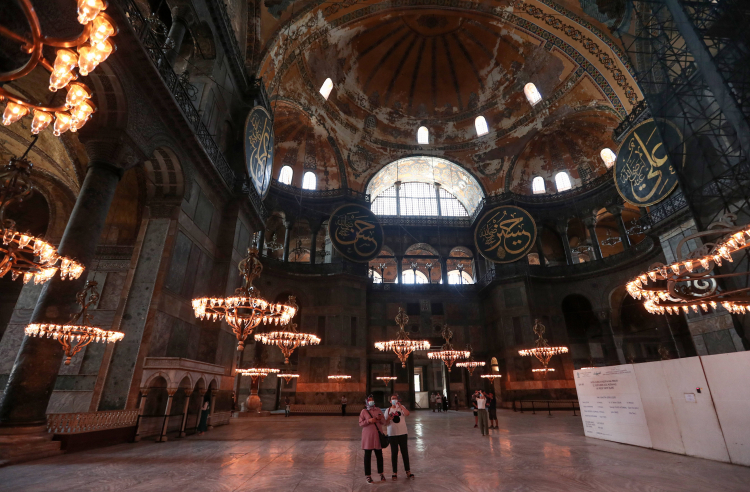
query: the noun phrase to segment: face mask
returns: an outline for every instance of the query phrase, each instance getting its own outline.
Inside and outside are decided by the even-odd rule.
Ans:
[[[398,401],[399,400],[394,400],[396,399],[392,400],[391,401],[391,402],[393,406],[397,405]]]
[[[375,402],[373,401],[368,401],[367,404],[369,406],[374,406],[375,404]]]

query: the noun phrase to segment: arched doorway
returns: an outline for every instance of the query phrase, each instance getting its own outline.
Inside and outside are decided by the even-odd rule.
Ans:
[[[568,336],[570,353],[575,368],[588,367],[599,365],[606,365],[610,350],[603,336],[601,323],[593,311],[590,301],[584,296],[577,294],[573,294],[564,298],[562,302],[562,308]]]
[[[624,356],[627,362],[634,363],[693,356],[697,355],[695,349],[685,317],[681,314],[675,315],[654,315],[647,312],[642,302],[627,295],[622,300],[620,316]]]

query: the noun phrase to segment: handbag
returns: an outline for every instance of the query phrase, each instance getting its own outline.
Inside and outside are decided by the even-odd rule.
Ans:
[[[387,436],[380,429],[377,423],[374,423],[375,426],[377,430],[379,437],[381,448],[386,449],[389,445],[389,440]],[[368,408],[366,410],[368,414],[372,418],[374,418],[371,414]]]

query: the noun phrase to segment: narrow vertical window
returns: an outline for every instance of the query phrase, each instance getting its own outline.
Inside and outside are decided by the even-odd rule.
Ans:
[[[611,168],[615,164],[616,158],[616,154],[612,150],[608,148],[604,148],[600,153],[600,155],[605,164],[607,168]]]
[[[279,182],[287,185],[291,185],[293,176],[293,169],[289,166],[283,166],[280,172],[279,177]]]
[[[570,179],[567,173],[563,172],[560,172],[555,175],[555,181],[558,192],[566,191],[572,188],[571,184]]]
[[[536,105],[536,104],[542,100],[542,97],[536,87],[533,83],[527,83],[524,88],[524,93],[532,106]]]
[[[483,116],[478,116],[475,120],[475,126],[477,134],[477,136],[481,136],[486,134],[489,132],[488,127],[486,120]]]
[[[533,179],[532,184],[532,190],[533,194],[544,194],[546,191],[545,183],[543,178],[540,176],[538,176]]]
[[[331,79],[327,78],[324,82],[319,91],[322,96],[327,100],[333,88],[333,83]]]
[[[418,129],[417,136],[418,145],[419,144],[429,144],[429,132],[427,128],[423,126]]]
[[[316,180],[316,175],[312,172],[309,171],[304,174],[302,188],[308,190],[316,190],[317,185]]]

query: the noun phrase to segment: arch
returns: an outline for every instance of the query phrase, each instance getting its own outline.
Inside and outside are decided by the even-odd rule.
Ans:
[[[542,224],[538,229],[539,239],[545,260],[550,266],[559,265],[565,265],[567,262],[564,249],[563,240],[554,228],[552,228]]]
[[[411,255],[417,255],[432,254],[437,256],[439,255],[438,250],[426,243],[415,243],[407,248],[404,253],[406,256]]]
[[[218,382],[216,377],[214,375],[208,385],[207,389],[210,391],[214,391],[218,390]]]
[[[449,256],[459,256],[469,258],[473,258],[474,256],[472,251],[470,248],[463,246],[454,246],[450,251]]]
[[[402,273],[402,283],[407,285],[412,284],[427,284],[428,282],[427,276],[422,272],[420,270],[416,270],[416,275],[415,271],[410,268],[408,269],[404,269]],[[416,276],[416,281],[414,280]]]
[[[556,188],[558,192],[561,192],[569,190],[572,188],[570,177],[567,172],[563,171],[559,171],[561,172],[556,173],[555,178]]]
[[[157,383],[159,378],[163,379],[166,387],[173,387],[171,379],[167,373],[159,371],[150,376],[147,380],[144,386],[149,388],[153,386],[153,388],[156,381]]]
[[[302,188],[308,190],[317,190],[317,178],[315,173],[311,171],[304,172],[303,179]]]
[[[418,144],[424,145],[429,144],[429,130],[424,126],[420,126],[417,132],[417,140]]]
[[[191,373],[187,372],[185,372],[178,385],[179,388],[185,388],[192,389],[194,386],[192,377]]]
[[[156,148],[153,152],[152,157],[144,162],[144,168],[146,172],[146,183],[147,197],[150,199],[182,199],[185,191],[185,181],[180,160],[172,149],[165,146]]]
[[[291,186],[293,178],[293,171],[291,167],[285,164],[279,172],[278,182]]]

